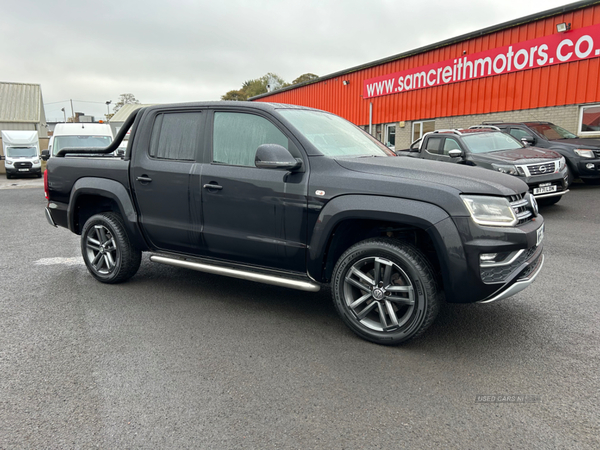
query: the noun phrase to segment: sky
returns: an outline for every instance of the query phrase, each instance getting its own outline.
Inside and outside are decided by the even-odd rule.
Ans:
[[[563,0],[344,0],[211,0],[131,0],[91,2],[85,1],[3,0],[0,30],[0,81],[41,84],[47,121],[63,121],[63,106],[68,118],[71,114],[71,100],[76,111],[102,119],[124,93],[131,93],[142,103],[162,103],[217,100],[229,90],[239,89],[244,82],[272,72],[289,82],[305,73],[326,75],[508,21],[571,3]]]

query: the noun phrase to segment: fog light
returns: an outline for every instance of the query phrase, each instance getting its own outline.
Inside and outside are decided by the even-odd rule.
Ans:
[[[481,254],[480,257],[480,262],[487,262],[494,261],[497,256],[497,253],[491,253],[487,254]]]
[[[592,163],[587,163],[586,166],[587,169],[593,170],[595,167],[596,166]]]

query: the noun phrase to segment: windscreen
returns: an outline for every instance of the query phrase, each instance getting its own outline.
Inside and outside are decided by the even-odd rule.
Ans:
[[[463,141],[472,153],[487,153],[496,151],[509,150],[523,148],[523,144],[513,137],[501,132],[494,132],[490,133],[475,133],[462,136]]]
[[[6,147],[6,157],[19,158],[29,158],[37,156],[37,151],[36,147]]]
[[[556,125],[552,124],[541,124],[529,123],[528,126],[541,136],[549,140],[568,139],[573,139],[578,138],[578,136]]]
[[[61,149],[68,148],[105,148],[112,142],[112,138],[109,136],[55,136],[52,151],[53,155],[56,155]]]
[[[334,115],[319,111],[295,110],[279,110],[280,114],[284,117],[295,127],[322,153],[326,156],[333,157],[385,156],[396,156],[389,149],[363,131],[344,119]]]

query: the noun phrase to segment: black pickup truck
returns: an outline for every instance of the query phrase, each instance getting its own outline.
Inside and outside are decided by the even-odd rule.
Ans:
[[[145,107],[130,117],[112,144],[99,153],[112,153],[130,128],[128,148],[122,158],[95,157],[99,149],[64,149],[50,159],[45,173],[46,217],[52,225],[64,227],[81,236],[82,254],[90,274],[103,283],[118,283],[132,277],[139,268],[142,252],[150,252],[150,261],[313,292],[330,282],[335,307],[346,324],[361,337],[380,344],[397,344],[422,334],[435,318],[441,302],[490,302],[508,297],[529,286],[542,268],[544,221],[526,184],[517,178],[487,170],[399,157],[353,124],[323,111],[289,105],[240,102],[210,102]]]

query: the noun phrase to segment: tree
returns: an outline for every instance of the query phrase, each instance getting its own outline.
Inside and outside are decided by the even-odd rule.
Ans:
[[[221,100],[246,100],[249,98],[269,92],[280,88],[289,86],[290,84],[286,82],[279,76],[273,73],[267,73],[267,74],[257,79],[248,80],[244,82],[240,90],[235,90],[229,91],[221,97]]]
[[[134,95],[130,93],[123,93],[125,94],[120,94],[120,96],[119,100],[114,106],[113,110],[115,114],[126,104],[140,104],[140,101],[136,99]]]
[[[301,75],[292,82],[293,86],[294,85],[314,80],[315,79],[320,78],[316,75],[312,73],[306,73],[302,75]]]
[[[243,101],[247,100],[247,96],[240,90],[231,90],[221,97],[221,100],[228,101]]]

